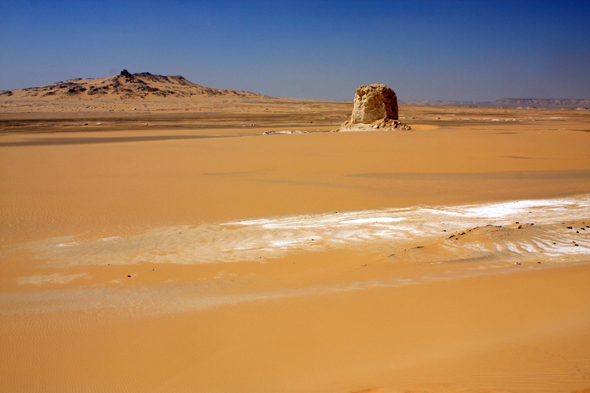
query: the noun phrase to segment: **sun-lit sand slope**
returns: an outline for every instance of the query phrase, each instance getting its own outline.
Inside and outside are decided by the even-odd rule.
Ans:
[[[400,106],[400,116],[413,131],[345,133],[331,132],[350,115],[352,103],[223,96],[194,99],[98,100],[2,97],[0,104],[0,391],[368,392],[429,391],[577,391],[590,388],[590,114],[584,111]],[[306,131],[302,133],[264,135],[283,131]]]

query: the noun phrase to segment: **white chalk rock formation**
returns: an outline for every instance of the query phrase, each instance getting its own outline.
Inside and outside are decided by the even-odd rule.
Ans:
[[[355,94],[353,111],[350,119],[344,123],[339,131],[365,131],[381,129],[385,130],[402,129],[407,130],[411,129],[407,124],[398,121],[398,113],[397,98],[395,92],[388,87],[382,84],[372,84],[358,87]]]

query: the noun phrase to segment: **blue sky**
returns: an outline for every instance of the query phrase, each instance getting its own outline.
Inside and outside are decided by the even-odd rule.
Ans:
[[[182,75],[192,82],[206,86],[249,91],[280,97],[323,99],[352,99],[357,85],[382,82],[394,89],[400,99],[469,100],[490,101],[500,98],[590,98],[590,2],[585,1],[275,1],[84,1],[0,0],[0,90],[38,86],[76,77],[106,77],[127,69],[132,73],[145,71],[163,75]]]

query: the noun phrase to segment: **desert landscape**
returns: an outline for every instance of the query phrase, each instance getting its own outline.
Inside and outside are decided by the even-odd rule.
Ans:
[[[588,391],[590,384],[590,118],[589,110],[400,105],[395,128],[364,127],[369,131],[337,132],[351,118],[353,91],[349,102],[275,98],[247,92],[207,88],[181,78],[125,71],[108,78],[70,80],[43,87],[0,92],[0,391],[209,392],[285,392]]]

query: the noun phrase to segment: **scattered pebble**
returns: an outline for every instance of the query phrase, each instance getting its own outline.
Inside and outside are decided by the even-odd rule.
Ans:
[[[515,264],[517,265],[521,265],[521,262],[516,262]]]

